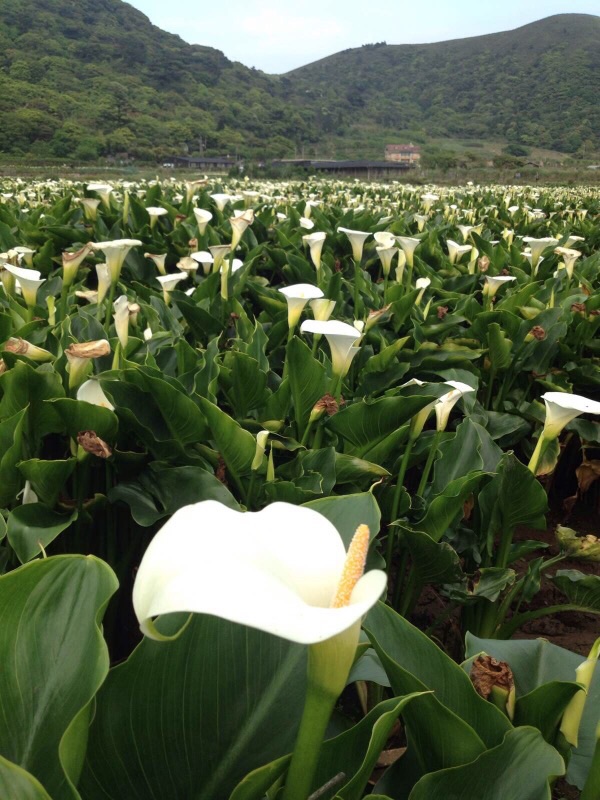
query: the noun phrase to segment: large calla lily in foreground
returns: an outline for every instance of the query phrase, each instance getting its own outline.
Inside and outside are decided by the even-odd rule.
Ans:
[[[325,517],[313,510],[277,502],[258,512],[238,512],[214,501],[204,501],[178,510],[153,539],[144,556],[137,574],[133,594],[134,608],[142,629],[149,637],[162,638],[151,620],[158,615],[183,611],[209,614],[259,629],[298,643],[310,644],[326,640],[353,626],[377,602],[385,587],[385,572],[374,570],[359,578],[345,607],[330,608],[344,568],[346,552],[338,531]]]
[[[152,620],[154,616],[179,611],[206,613],[271,633],[297,643],[309,644],[307,694],[297,739],[281,800],[307,800],[316,766],[320,747],[335,703],[345,685],[356,653],[362,617],[378,600],[386,586],[386,574],[376,569],[363,574],[369,542],[369,528],[359,523],[347,554],[338,531],[326,518],[313,510],[284,503],[275,503],[258,512],[237,512],[211,500],[179,509],[154,538],[141,563],[134,586],[133,605],[143,631],[154,638],[162,638]]]

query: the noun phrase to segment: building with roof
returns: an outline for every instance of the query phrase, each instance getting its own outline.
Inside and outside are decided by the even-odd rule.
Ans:
[[[401,172],[410,168],[410,164],[404,162],[392,161],[348,160],[319,160],[297,159],[282,159],[271,162],[273,166],[301,168],[308,172],[364,178],[368,180],[387,177],[395,177]]]
[[[420,161],[421,155],[419,146],[410,143],[408,144],[388,144],[385,148],[385,159],[386,161],[403,163],[411,165],[417,165]]]

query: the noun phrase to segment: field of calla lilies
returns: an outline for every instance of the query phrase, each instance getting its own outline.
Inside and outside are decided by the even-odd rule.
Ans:
[[[591,189],[493,186],[427,187],[318,181],[277,182],[237,180],[96,182],[0,180],[0,797],[12,800],[361,800],[534,800],[600,797],[600,677],[594,677],[600,638],[586,657],[541,639],[518,638],[523,627],[544,616],[600,613],[598,486],[600,475],[600,201]],[[586,529],[546,523],[558,507],[590,521]],[[418,628],[420,602],[433,592],[442,610]],[[445,650],[437,635],[450,622],[458,635],[460,653]],[[549,585],[557,603],[535,602]]]

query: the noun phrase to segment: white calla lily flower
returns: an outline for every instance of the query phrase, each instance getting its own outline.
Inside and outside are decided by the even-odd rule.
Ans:
[[[141,240],[131,239],[121,239],[96,243],[90,243],[94,250],[100,250],[105,254],[106,261],[111,277],[112,285],[118,282],[123,264],[131,248],[142,245]]]
[[[390,248],[396,246],[396,239],[395,235],[389,232],[385,231],[381,231],[374,234],[374,238],[377,243],[376,249],[383,248]]]
[[[237,213],[229,219],[232,229],[232,234],[231,251],[235,250],[248,226],[252,224],[254,220],[254,213],[251,209],[247,209],[243,212]]]
[[[523,242],[528,243],[531,253],[530,261],[533,268],[536,269],[540,260],[541,254],[548,248],[558,246],[558,240],[551,237],[547,237],[538,239],[528,236],[523,237]]]
[[[108,208],[110,208],[110,195],[113,191],[113,187],[109,184],[95,183],[91,183],[87,185],[87,190],[96,192],[100,197],[104,205]]]
[[[221,265],[225,257],[231,250],[231,246],[226,244],[225,245],[221,244],[222,245],[217,245],[209,246],[209,250],[213,258],[213,272],[217,272],[220,271]]]
[[[434,407],[436,418],[436,429],[443,432],[447,426],[451,410],[464,394],[475,391],[472,387],[467,384],[457,381],[449,380],[444,382],[453,387],[451,391],[439,398]]]
[[[579,395],[572,394],[565,392],[546,392],[542,397],[545,403],[546,409],[545,423],[527,468],[535,475],[541,458],[549,442],[557,438],[566,425],[580,415],[585,413],[600,415],[600,402],[594,401]]]
[[[209,196],[214,200],[218,210],[222,212],[227,204],[227,203],[231,201],[232,199],[231,195],[223,193],[216,193]]]
[[[47,280],[41,277],[41,273],[37,270],[18,267],[7,263],[3,267],[16,278],[21,289],[23,297],[30,308],[35,306],[38,288]]]
[[[376,251],[381,262],[383,274],[386,279],[389,277],[392,261],[399,249],[395,244],[390,246],[382,245],[376,247]]]
[[[99,382],[93,379],[90,379],[81,384],[81,385],[78,389],[76,397],[77,400],[87,402],[99,406],[114,410],[114,407],[105,394]]]
[[[320,321],[316,320],[305,320],[301,326],[301,332],[324,335],[328,341],[331,351],[332,369],[335,375],[341,378],[346,375],[353,359],[359,349],[355,344],[362,337],[362,333],[353,326],[343,322],[335,320]]]
[[[113,306],[114,311],[113,316],[115,327],[122,349],[125,350],[128,342],[129,320],[129,303],[126,295],[122,295],[114,301]]]
[[[313,233],[302,236],[302,240],[309,248],[311,259],[318,273],[320,269],[322,249],[326,238],[326,232],[315,232]]]
[[[464,254],[470,253],[472,249],[471,245],[461,245],[454,241],[447,238],[446,243],[448,249],[449,259],[451,264],[458,263]]]
[[[396,236],[396,240],[404,252],[406,259],[406,263],[410,269],[414,263],[414,253],[417,247],[421,244],[421,240],[413,237]]]
[[[161,275],[166,275],[166,270],[165,261],[167,257],[167,254],[154,254],[147,252],[143,254],[145,258],[148,258],[153,261]]]
[[[97,218],[97,209],[100,204],[100,200],[96,198],[80,198],[79,201],[83,207],[84,213],[85,218],[89,221],[95,221]]]
[[[97,302],[99,305],[103,301],[111,286],[111,277],[109,268],[106,263],[100,263],[96,265],[96,272],[98,281],[97,298]]]
[[[298,284],[279,289],[279,292],[283,294],[286,298],[288,309],[288,325],[291,330],[297,325],[303,310],[308,301],[314,299],[323,298],[324,294],[322,290],[310,284]]]
[[[158,615],[176,612],[205,613],[261,630],[297,643],[311,644],[328,640],[354,626],[377,601],[385,589],[386,577],[382,571],[373,570],[358,578],[344,606],[331,608],[343,577],[346,553],[339,533],[327,519],[313,510],[284,503],[275,503],[258,512],[238,512],[210,500],[182,508],[172,516],[150,543],[137,572],[133,593],[134,609],[143,633],[154,638],[162,638],[152,621]],[[226,530],[230,557],[224,562],[221,543],[213,532]]]
[[[190,258],[194,260],[198,264],[202,265],[202,268],[205,275],[209,273],[214,262],[214,257],[210,252],[206,251],[200,251],[198,252],[191,253]]]
[[[159,217],[163,216],[168,214],[168,210],[162,207],[148,207],[145,209],[148,214],[150,218],[150,225],[151,229],[154,227]]]
[[[213,216],[211,212],[207,210],[200,208],[194,208],[194,214],[196,221],[198,227],[199,235],[203,235],[209,222],[212,220]]]
[[[582,255],[581,251],[576,250],[565,247],[558,247],[553,251],[557,254],[562,257],[562,264],[562,268],[566,269],[569,279],[572,279],[574,268],[575,263]],[[559,264],[559,270],[561,267]]]
[[[160,275],[155,279],[160,282],[163,292],[163,297],[166,304],[169,304],[170,300],[169,293],[174,289],[180,281],[187,279],[188,275],[185,271],[180,271],[182,272],[172,274]]]
[[[353,258],[356,263],[360,263],[362,257],[365,240],[372,234],[370,232],[358,231],[353,230],[342,227],[338,227],[336,232],[346,234],[351,244],[353,254]]]
[[[431,283],[430,279],[426,277],[418,278],[414,287],[420,291],[415,300],[415,305],[419,305],[423,297],[425,291]]]
[[[509,283],[516,280],[516,277],[512,276],[486,276],[483,289],[483,295],[489,298],[493,297],[497,292],[505,283]]]
[[[546,416],[543,435],[548,439],[556,438],[567,424],[581,414],[586,413],[600,415],[600,402],[594,401],[581,396],[564,392],[546,392],[542,397],[546,406]]]
[[[315,320],[322,321],[328,321],[336,305],[336,301],[323,298],[318,298],[309,301],[309,304],[313,313]]]

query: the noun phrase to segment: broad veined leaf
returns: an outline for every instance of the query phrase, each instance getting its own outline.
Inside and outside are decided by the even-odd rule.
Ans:
[[[64,397],[64,391],[59,374],[48,363],[36,368],[18,360],[11,369],[0,375],[0,390],[4,393],[0,402],[0,420],[9,417],[26,408],[30,422],[28,426],[34,440],[38,440],[48,433],[60,430],[60,423],[51,406],[43,401],[54,398]]]
[[[183,506],[210,499],[215,500],[232,508],[238,508],[238,504],[225,486],[210,472],[196,466],[175,467],[158,461],[152,463],[133,481],[120,483],[109,492],[109,498],[111,502],[123,501],[129,505],[133,517],[139,525],[149,526],[166,516],[170,516]]]
[[[0,755],[32,774],[55,800],[78,798],[72,786],[77,783],[86,747],[86,732],[92,701],[108,670],[108,652],[98,626],[106,604],[117,587],[117,580],[107,564],[93,557],[69,555],[35,561],[0,577],[0,650],[3,667],[0,675]]]
[[[80,791],[85,799],[146,800],[150,797],[189,800],[211,800],[228,797],[240,780],[252,770],[292,751],[302,710],[306,683],[306,648],[264,633],[209,616],[194,616],[177,639],[166,643],[144,639],[126,662],[113,669],[98,695],[96,713],[92,726]],[[164,633],[173,633],[182,627],[182,615],[169,615],[158,622]]]
[[[360,456],[367,450],[383,440],[391,433],[400,427],[427,405],[435,401],[436,395],[428,396],[394,397],[386,397],[370,402],[362,400],[343,409],[328,420],[327,426],[347,441],[350,451]]]
[[[48,402],[60,418],[68,435],[75,440],[81,431],[92,430],[102,439],[112,444],[116,439],[118,427],[118,419],[114,411],[106,407],[99,406],[91,403],[68,398],[59,398]]]
[[[34,491],[39,498],[51,508],[53,508],[60,493],[64,488],[66,482],[72,473],[77,463],[75,458],[59,460],[43,460],[38,458],[19,462],[16,467],[26,480],[29,480]]]
[[[36,778],[22,768],[0,756],[0,797],[9,798],[13,797],[17,800],[53,800]]]
[[[23,430],[28,409],[25,408],[0,422],[0,507],[9,505],[15,501],[16,497],[24,482],[16,467],[17,463],[21,460],[23,449]]]
[[[419,697],[419,692],[400,698],[392,698],[377,705],[357,724],[338,736],[328,740],[322,745],[313,783],[312,790],[316,791],[323,786],[335,775],[343,773],[344,779],[336,786],[336,797],[345,800],[361,800],[365,786],[375,766],[377,760],[390,734],[391,729],[402,709],[410,702]],[[247,775],[232,793],[230,800],[260,800],[277,779],[284,774],[291,758],[287,756],[258,769]]]
[[[388,662],[396,664],[399,668],[434,692],[436,698],[475,730],[488,747],[497,745],[511,725],[505,715],[478,695],[464,671],[427,636],[390,608],[379,602],[368,614],[363,627],[378,650],[385,651]],[[392,679],[392,687],[396,689]]]
[[[237,421],[223,411],[216,405],[203,398],[199,398],[199,405],[209,425],[210,431],[209,437],[213,440],[218,450],[222,456],[229,470],[236,476],[244,475],[250,472],[251,465],[256,451],[256,440],[250,433],[242,428]]]
[[[416,785],[410,795],[410,800],[473,800],[507,800],[511,798],[522,800],[550,800],[552,778],[564,774],[564,762],[558,752],[544,741],[540,733],[533,728],[523,727],[509,732],[501,744],[485,752],[471,763],[424,776]]]
[[[325,368],[313,355],[309,347],[299,337],[293,337],[287,345],[287,353],[288,377],[294,409],[294,413],[299,437],[301,437],[307,425],[311,411],[316,402],[327,393],[327,372]]]
[[[586,658],[552,644],[545,639],[504,641],[478,638],[467,632],[466,639],[466,654],[467,660],[482,652],[509,664],[515,679],[517,698],[525,697],[540,687],[555,681],[570,683],[576,680],[576,669]],[[584,785],[589,769],[596,742],[595,732],[600,716],[600,672],[596,670],[586,702],[580,727],[578,747],[573,750],[567,772],[567,780],[581,789]],[[464,665],[469,670],[469,660]]]
[[[36,502],[19,505],[9,513],[7,524],[7,538],[21,563],[25,563],[41,553],[57,536],[69,527],[77,518],[78,514],[76,510],[69,514],[58,513],[43,503]]]
[[[443,491],[435,495],[424,517],[418,524],[418,528],[426,533],[435,541],[440,541],[445,532],[458,515],[462,518],[464,511],[464,504],[468,497],[477,490],[486,477],[486,472],[473,471],[463,477],[452,480]]]
[[[482,520],[481,527],[482,531],[487,537],[488,552],[491,552],[494,541],[501,533],[509,534],[520,524],[525,524],[542,529],[545,525],[544,514],[547,508],[547,499],[545,491],[527,467],[523,464],[511,453],[507,453],[503,457],[496,475],[479,494],[478,498]]]
[[[559,570],[552,579],[553,582],[566,597],[570,603],[579,606],[582,611],[589,611],[593,613],[600,613],[600,576],[592,574],[586,574],[576,570]]]
[[[502,456],[502,451],[483,427],[466,417],[458,426],[454,436],[442,442],[439,447],[440,453],[435,463],[431,492],[433,497],[445,490],[449,483],[457,479],[462,478],[476,471],[495,472]]]

